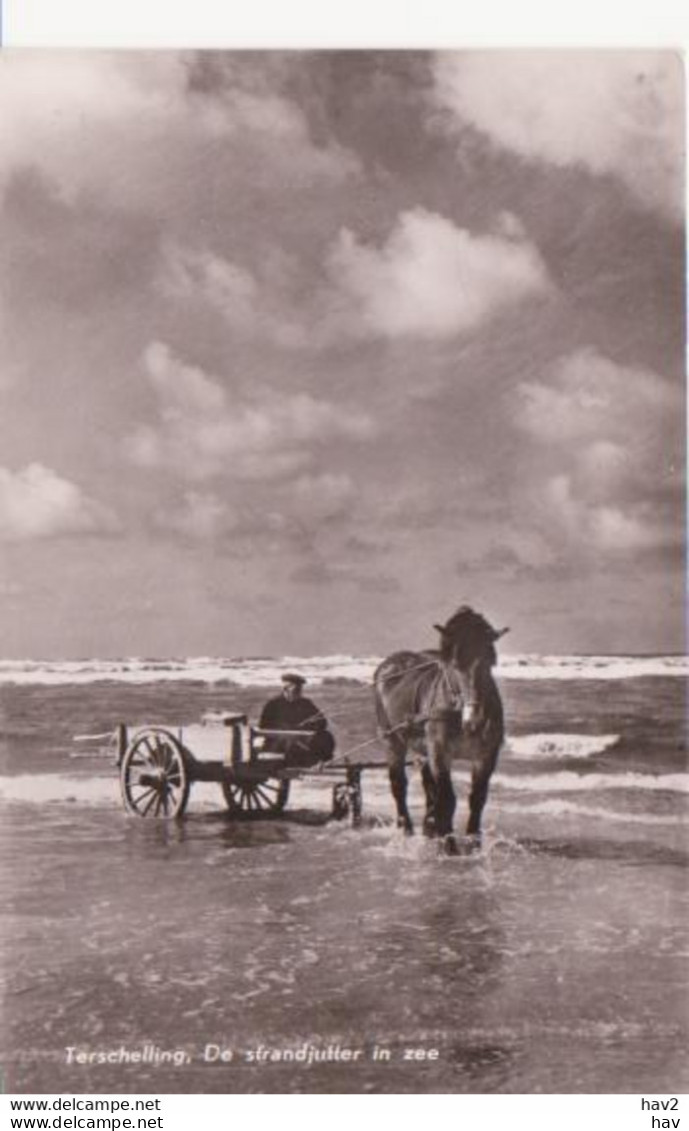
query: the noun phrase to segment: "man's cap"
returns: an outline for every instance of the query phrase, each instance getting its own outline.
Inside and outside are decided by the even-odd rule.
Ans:
[[[288,672],[282,675],[281,680],[283,684],[290,684],[298,686],[303,686],[307,681],[305,677],[297,673]]]

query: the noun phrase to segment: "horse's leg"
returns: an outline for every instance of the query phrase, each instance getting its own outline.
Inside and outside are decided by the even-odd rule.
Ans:
[[[428,762],[424,761],[421,770],[422,784],[424,789],[426,801],[426,808],[423,825],[425,835],[430,836],[436,836],[436,820],[435,816],[436,788],[434,779]]]
[[[481,761],[475,761],[472,768],[472,776],[469,800],[469,817],[465,833],[479,842],[481,833],[481,817],[487,798],[491,776],[495,765],[496,754],[491,751],[489,756],[485,756]]]
[[[456,798],[451,778],[451,756],[448,750],[448,741],[429,741],[429,765],[435,788],[435,793],[433,814],[435,821],[436,836],[445,838],[447,852],[456,852],[456,843],[452,834],[454,813],[456,805]]]
[[[405,765],[406,749],[399,749],[391,748],[389,759],[389,778],[392,792],[397,808],[397,828],[403,828],[407,835],[411,835],[414,830],[407,806],[407,778]]]

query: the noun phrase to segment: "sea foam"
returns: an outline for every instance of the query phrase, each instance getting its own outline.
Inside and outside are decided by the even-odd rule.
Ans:
[[[0,660],[0,684],[41,685],[89,684],[104,681],[143,684],[177,681],[195,681],[210,684],[224,683],[241,687],[272,687],[280,684],[281,675],[296,667],[314,687],[329,681],[347,681],[368,686],[381,657],[339,654],[331,656],[264,658],[224,658],[198,657],[171,659],[144,659],[140,658],[45,661],[25,660]],[[502,656],[495,671],[500,679],[547,680],[604,680],[646,677],[667,677],[686,678],[689,674],[689,658],[685,656],[592,656],[531,654]]]
[[[491,787],[502,797],[510,793],[542,795],[581,793],[598,795],[603,792],[636,791],[689,795],[689,773],[656,775],[635,773],[603,774],[580,774],[564,771],[551,774],[494,774]],[[121,804],[116,770],[113,765],[112,777],[63,774],[26,774],[0,777],[0,800],[38,803],[53,802],[77,802],[81,804]],[[293,801],[298,804],[327,809],[333,778],[315,776],[292,783]],[[386,774],[366,771],[363,780],[364,799],[375,805],[388,802],[390,793]],[[194,804],[223,806],[218,784],[199,782],[193,786]],[[452,774],[457,789],[467,790],[471,775],[462,770]],[[411,781],[412,793],[421,797],[419,778],[416,774]]]
[[[675,814],[658,814],[634,812],[582,805],[578,803],[562,799],[549,799],[518,806],[504,802],[499,806],[503,812],[527,815],[561,818],[572,817],[577,818],[581,817],[632,824],[681,827],[687,824],[686,818]]]
[[[596,735],[552,733],[536,733],[509,737],[505,753],[519,760],[568,759],[582,759],[589,758],[615,745],[620,739],[620,735]]]
[[[580,774],[570,771],[560,771],[555,773],[527,775],[497,773],[491,781],[495,785],[510,790],[533,792],[596,792],[612,790],[624,790],[659,791],[689,794],[689,773],[662,774],[658,775],[631,772],[611,774],[607,773],[588,773]]]

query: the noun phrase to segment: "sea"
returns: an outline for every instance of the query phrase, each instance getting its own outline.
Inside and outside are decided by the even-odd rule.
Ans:
[[[686,745],[688,659],[683,656],[504,656],[495,670],[506,712],[507,737],[488,797],[481,850],[449,858],[424,836],[405,837],[397,828],[373,712],[371,679],[378,657],[321,657],[0,661],[1,955],[3,1018],[0,1063],[5,1090],[18,1093],[676,1093],[689,1091],[689,838],[689,780]],[[277,819],[241,821],[229,815],[218,785],[195,783],[184,819],[169,822],[128,816],[123,809],[111,736],[118,725],[160,724],[180,730],[198,757],[222,757],[223,728],[202,720],[233,711],[255,718],[285,671],[297,667],[308,679],[307,693],[331,720],[339,756],[379,763],[364,771],[361,827],[330,819],[332,776],[314,774],[292,783],[288,807]],[[467,814],[468,766],[454,766],[459,834]],[[423,806],[418,774],[411,770],[410,807],[419,827]]]

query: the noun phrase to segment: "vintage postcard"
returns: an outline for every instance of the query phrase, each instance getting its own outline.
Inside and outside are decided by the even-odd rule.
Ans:
[[[687,1091],[687,793],[684,630],[685,348],[684,74],[681,56],[665,50],[106,51],[4,50],[0,56],[0,353],[0,757],[3,1015],[1,1060],[5,1089],[17,1093],[658,1093]]]

